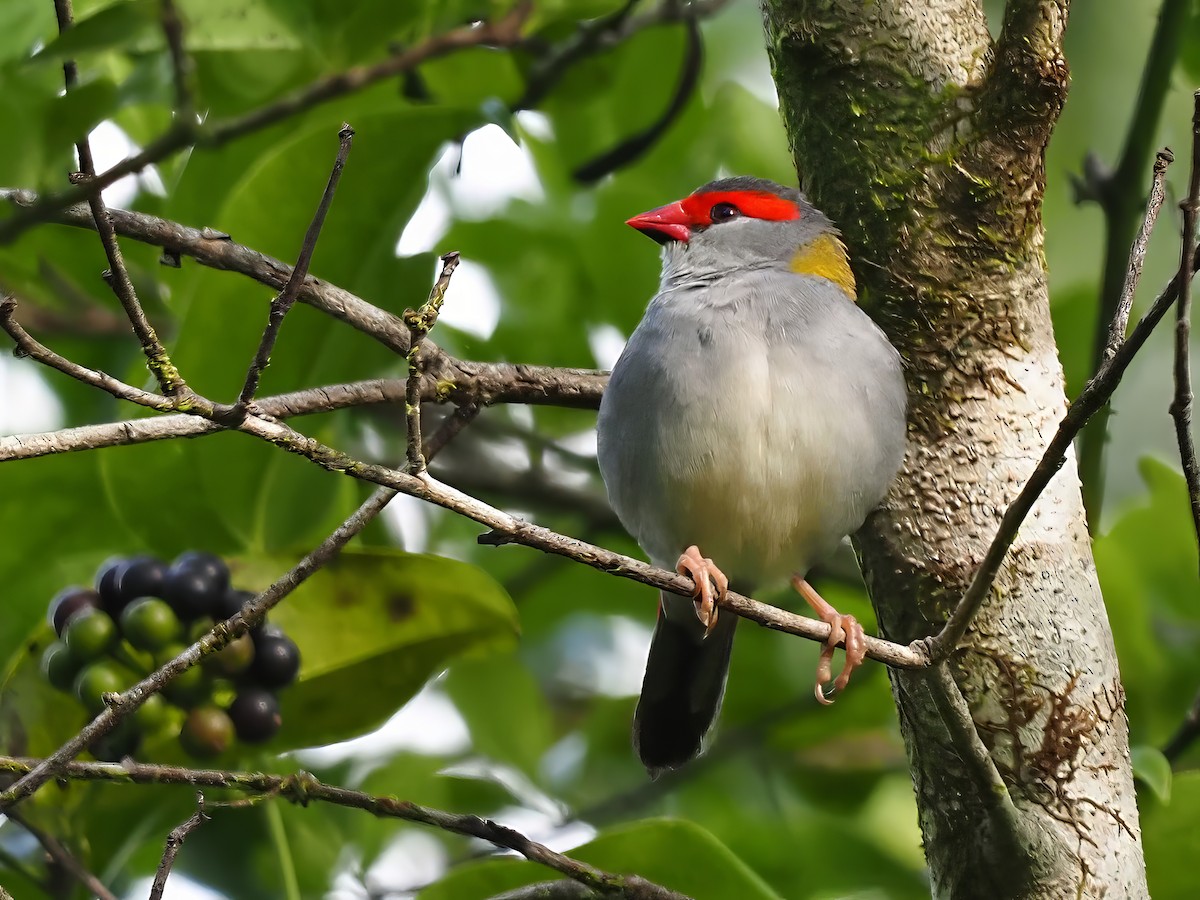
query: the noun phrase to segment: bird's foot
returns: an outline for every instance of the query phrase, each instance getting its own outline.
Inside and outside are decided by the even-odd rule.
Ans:
[[[720,601],[725,598],[728,588],[728,579],[712,560],[701,555],[697,546],[692,545],[680,556],[676,564],[676,571],[691,578],[695,584],[694,599],[696,615],[705,628],[705,638],[711,633],[717,621]]]
[[[817,676],[814,692],[819,704],[828,705],[833,702],[826,697],[822,687],[832,679],[832,657],[838,644],[844,642],[846,659],[843,669],[832,685],[839,692],[845,688],[853,672],[862,662],[866,655],[865,634],[861,625],[854,616],[840,613],[830,604],[801,576],[793,576],[792,583],[794,588],[812,608],[820,620],[830,625],[830,635],[824,644],[818,661]]]

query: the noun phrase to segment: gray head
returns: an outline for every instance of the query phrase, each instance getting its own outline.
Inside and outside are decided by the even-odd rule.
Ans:
[[[797,254],[821,237],[838,235],[830,220],[812,206],[800,191],[762,178],[738,176],[711,181],[684,199],[630,218],[627,223],[663,245],[664,279],[727,273],[735,269],[790,268]]]

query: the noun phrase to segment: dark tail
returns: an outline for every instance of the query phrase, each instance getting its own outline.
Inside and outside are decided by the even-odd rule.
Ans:
[[[634,716],[633,741],[640,758],[653,778],[663,769],[677,768],[698,755],[704,739],[715,721],[723,698],[737,616],[727,611],[721,613],[712,633],[704,639],[702,627],[691,611],[691,603],[685,599],[690,619],[667,615],[661,608],[653,637],[641,694]],[[663,604],[682,598],[662,597]]]

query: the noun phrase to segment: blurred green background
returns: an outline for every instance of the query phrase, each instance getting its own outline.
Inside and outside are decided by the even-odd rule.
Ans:
[[[400,497],[342,561],[273,613],[304,651],[302,682],[285,701],[285,730],[264,752],[231,751],[220,766],[309,771],[326,780],[498,820],[604,867],[639,873],[699,897],[928,897],[907,763],[884,670],[868,665],[832,710],[818,709],[810,693],[816,646],[743,626],[719,730],[705,759],[651,783],[630,751],[629,725],[655,608],[651,590],[518,547],[478,547],[477,525]],[[705,68],[684,109],[649,151],[595,184],[579,184],[571,172],[657,121],[679,82],[687,36],[678,22],[641,30],[573,63],[532,111],[511,112],[540,63],[622,0],[537,2],[527,49],[459,52],[221,147],[175,155],[117,191],[112,201],[194,226],[210,226],[277,258],[293,260],[328,174],[343,120],[355,126],[356,141],[312,264],[313,273],[395,313],[424,300],[439,253],[456,248],[465,257],[433,339],[463,358],[607,368],[657,284],[657,251],[622,221],[725,173],[796,181],[775,106],[756,3],[734,0],[702,21]],[[83,710],[38,679],[46,602],[64,584],[86,583],[109,555],[206,549],[232,558],[239,586],[262,588],[323,537],[367,494],[361,486],[238,434],[8,463],[0,467],[0,752],[47,754],[84,724]],[[1196,553],[1170,418],[1170,331],[1159,330],[1116,394],[1096,555],[1125,679],[1152,891],[1157,898],[1195,896],[1191,859],[1200,849],[1200,750],[1180,758],[1173,781],[1161,753],[1200,685]],[[528,863],[488,858],[481,844],[349,810],[277,802],[221,811],[184,846],[168,896],[294,897],[479,898],[550,875]],[[56,191],[72,166],[70,141],[93,126],[102,166],[129,141],[141,147],[169,126],[172,89],[154,2],[79,2],[76,40],[58,43],[49,0],[0,3],[0,184]],[[512,5],[501,0],[361,0],[179,0],[196,69],[197,104],[212,122],[254,108],[308,82]],[[1074,83],[1047,159],[1046,238],[1056,330],[1072,393],[1089,373],[1104,241],[1100,207],[1076,203],[1072,185],[1088,152],[1111,165],[1124,142],[1159,3],[1075,2],[1066,46]],[[593,413],[547,408],[488,408],[433,467],[442,479],[557,530],[636,555],[606,507],[594,464]],[[0,250],[0,285],[21,301],[19,317],[42,340],[70,358],[144,384],[145,366],[102,279],[103,253],[93,233],[39,226]],[[228,272],[159,266],[157,248],[122,242],[146,308],[192,387],[219,401],[234,398],[265,320],[270,291]],[[167,832],[191,811],[189,789],[49,784],[26,807],[28,816],[66,842],[119,893],[143,897]],[[301,305],[288,317],[262,393],[403,374],[403,362],[366,337]],[[17,433],[138,416],[140,411],[20,360],[0,358],[0,432]],[[1186,190],[1192,91],[1200,78],[1200,12],[1191,4],[1156,141],[1178,153],[1137,310],[1168,280],[1178,261],[1177,202]],[[403,461],[403,413],[376,407],[297,420],[303,431],[367,459]],[[0,824],[0,882],[17,898],[47,896],[42,856],[19,826]],[[835,604],[874,624],[847,550],[816,581]],[[60,97],[62,56],[78,56],[84,86],[77,97]],[[420,615],[397,621],[386,610],[396,584],[409,588]],[[180,762],[181,753],[168,741],[144,749],[146,759]],[[334,583],[356,594],[353,616],[330,601]],[[291,752],[376,731],[372,737],[315,752]]]

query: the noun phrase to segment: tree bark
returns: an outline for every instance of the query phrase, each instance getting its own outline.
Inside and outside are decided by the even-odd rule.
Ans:
[[[1051,325],[1043,248],[1044,150],[1066,94],[1068,71],[1060,49],[1069,0],[1009,0],[1000,37],[993,43],[978,0],[763,0],[765,29],[782,111],[800,178],[813,201],[839,223],[853,254],[862,299],[906,359],[910,401],[908,458],[885,505],[857,535],[857,547],[882,630],[892,640],[907,641],[936,632],[966,587],[1006,508],[1038,461],[1065,409],[1064,383]],[[939,897],[1147,897],[1121,680],[1094,564],[1073,455],[1040,499],[1015,541],[990,598],[942,676],[893,671],[890,676],[908,751],[934,894]]]

